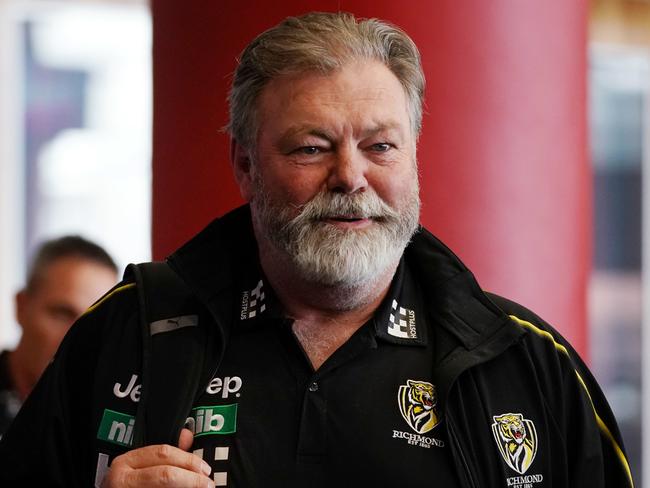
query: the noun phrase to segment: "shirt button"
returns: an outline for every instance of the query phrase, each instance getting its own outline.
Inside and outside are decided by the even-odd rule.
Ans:
[[[316,382],[312,382],[309,386],[308,388],[310,392],[314,392],[318,391],[319,387],[318,383]]]

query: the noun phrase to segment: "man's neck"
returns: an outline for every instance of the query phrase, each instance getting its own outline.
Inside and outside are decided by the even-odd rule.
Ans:
[[[24,401],[38,380],[38,375],[33,375],[29,369],[23,366],[29,363],[30,358],[25,356],[26,351],[19,345],[17,349],[9,353],[8,358],[8,363],[9,375],[13,385],[13,387],[21,401]]]
[[[371,318],[386,295],[397,267],[398,262],[373,280],[354,286],[329,286],[307,281],[297,272],[287,257],[260,249],[260,260],[265,273],[287,315],[294,320],[293,331],[309,358],[316,371],[327,358],[352,336],[359,328]]]

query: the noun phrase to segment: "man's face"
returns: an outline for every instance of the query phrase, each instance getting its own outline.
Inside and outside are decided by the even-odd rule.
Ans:
[[[44,268],[41,274],[36,278],[33,288],[20,292],[17,296],[17,319],[23,330],[22,345],[30,354],[31,361],[29,367],[33,373],[39,375],[49,362],[72,323],[96,300],[116,283],[116,273],[108,267],[86,259],[74,257],[66,257],[54,261]]]
[[[306,73],[274,79],[263,89],[258,102],[259,133],[249,172],[239,172],[238,179],[243,196],[250,201],[258,240],[267,240],[277,248],[288,253],[306,279],[330,285],[353,285],[371,278],[396,262],[417,224],[419,207],[414,135],[411,129],[404,90],[395,76],[380,62],[369,61],[350,64],[329,75]]]

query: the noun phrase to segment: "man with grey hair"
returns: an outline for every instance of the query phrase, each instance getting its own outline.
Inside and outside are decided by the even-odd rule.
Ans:
[[[148,290],[131,274],[73,327],[51,367],[0,448],[0,480],[47,482],[48,486],[155,487],[243,486],[250,487],[400,486],[489,487],[614,487],[633,486],[616,423],[598,386],[571,347],[551,327],[525,308],[483,291],[467,268],[438,240],[418,225],[419,206],[416,144],[421,125],[424,79],[416,46],[400,29],[379,20],[360,20],[344,13],[316,13],[288,19],[260,35],[244,50],[234,76],[230,100],[231,162],[245,205],[218,219],[167,259],[169,266],[188,294],[181,307],[150,317],[138,305],[170,294],[159,280]],[[147,368],[154,348],[169,344],[166,373]],[[199,347],[182,339],[201,327],[208,332]],[[189,393],[176,386],[179,380],[191,383],[196,377],[198,386]],[[144,317],[149,327],[142,337],[136,324]],[[171,411],[173,422],[160,421],[160,411]],[[158,389],[165,393],[165,402],[151,402]],[[92,395],[83,388],[92,383]]]

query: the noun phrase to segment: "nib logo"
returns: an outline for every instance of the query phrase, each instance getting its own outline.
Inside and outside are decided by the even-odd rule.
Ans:
[[[187,418],[185,426],[192,431],[195,436],[215,434],[230,434],[236,432],[237,404],[230,404],[232,405],[203,406],[192,409],[191,416]]]
[[[97,435],[98,439],[123,446],[131,446],[133,438],[133,430],[135,417],[108,409],[105,409]]]

